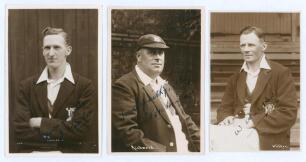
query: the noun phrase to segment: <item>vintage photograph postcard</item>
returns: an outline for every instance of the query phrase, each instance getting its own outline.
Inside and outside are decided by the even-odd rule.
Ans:
[[[115,153],[122,152],[168,152],[181,153],[202,152],[204,148],[203,145],[203,127],[201,124],[201,116],[203,108],[201,105],[201,73],[203,73],[201,63],[203,52],[201,47],[203,31],[202,20],[203,10],[199,8],[182,8],[178,9],[158,8],[139,9],[129,8],[110,8],[109,13],[110,20],[109,32],[109,50],[111,77],[109,81],[109,91],[111,95],[109,110],[110,121],[109,130],[109,152]]]
[[[37,8],[7,7],[7,34],[8,104],[8,153],[78,153],[93,153],[97,154],[99,151],[98,96],[98,72],[98,21],[99,7],[83,8],[70,8],[60,9],[56,7]]]
[[[265,13],[255,12],[251,13],[243,12],[213,12],[211,15],[210,27],[211,26],[210,36],[211,76],[211,97],[210,134],[209,138],[210,144],[210,151],[220,151],[224,152],[231,151],[293,151],[300,150],[300,14],[296,12],[279,13],[275,12],[271,13]]]

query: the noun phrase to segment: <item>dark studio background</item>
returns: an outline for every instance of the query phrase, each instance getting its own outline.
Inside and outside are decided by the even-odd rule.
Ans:
[[[16,146],[14,140],[15,137],[12,123],[12,116],[14,112],[19,83],[26,78],[36,74],[41,73],[46,64],[45,63],[42,53],[42,42],[43,38],[41,32],[47,26],[59,28],[63,28],[68,34],[71,40],[72,52],[68,57],[68,61],[72,67],[72,71],[80,74],[92,80],[98,94],[98,91],[98,27],[98,9],[9,9],[8,14],[8,37],[9,79],[9,152],[11,153],[15,152]],[[89,133],[88,139],[98,141],[98,125],[97,114],[93,127],[93,131]]]

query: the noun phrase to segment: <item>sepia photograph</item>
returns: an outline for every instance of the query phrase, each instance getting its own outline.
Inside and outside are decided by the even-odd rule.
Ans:
[[[211,81],[210,85],[211,89],[211,107],[209,133],[209,147],[210,151],[228,152],[233,151],[239,152],[266,151],[300,151],[300,14],[297,12],[264,13],[256,12],[211,12],[210,31],[210,43]]]
[[[97,154],[99,150],[98,132],[99,128],[98,119],[98,28],[98,8],[71,9],[45,8],[7,8],[7,41],[8,71],[8,94],[9,92],[8,127],[9,153],[93,153]]]
[[[110,49],[111,65],[111,96],[110,117],[111,121],[110,136],[110,148],[111,152],[170,152],[180,153],[202,152],[203,148],[201,138],[203,130],[201,127],[201,115],[203,108],[201,108],[201,63],[201,43],[202,33],[201,16],[203,11],[199,8],[195,9],[130,9],[113,8],[109,10],[110,15],[109,25],[111,33],[109,33],[111,45]]]

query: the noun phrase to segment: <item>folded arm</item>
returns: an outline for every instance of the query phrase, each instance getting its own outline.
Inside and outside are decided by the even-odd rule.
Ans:
[[[31,108],[30,99],[29,89],[26,89],[27,86],[21,84],[18,98],[16,111],[14,119],[15,128],[16,136],[19,141],[27,142],[48,142],[48,140],[53,142],[60,141],[70,142],[68,141],[79,141],[83,139],[91,123],[94,109],[95,107],[95,92],[92,84],[89,82],[82,87],[81,93],[78,99],[78,105],[74,113],[72,120],[68,121],[62,119],[52,118],[48,118],[37,116],[33,116]]]

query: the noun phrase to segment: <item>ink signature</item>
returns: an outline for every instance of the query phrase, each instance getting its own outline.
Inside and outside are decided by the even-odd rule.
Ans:
[[[158,99],[158,97],[162,95],[166,95],[165,87],[161,86],[161,88],[160,89],[156,91],[155,95],[152,97],[147,101],[144,103],[152,102],[157,99]],[[144,112],[143,116],[144,116],[145,119],[152,119],[154,117],[158,117],[157,113],[160,113],[161,110],[158,108],[151,112]],[[126,120],[130,114],[136,113],[137,111],[137,109],[135,105],[132,109],[132,110],[124,112],[120,112],[120,120]],[[170,109],[172,107],[172,103],[170,101],[166,103],[165,106],[166,109]],[[181,107],[179,99],[174,102],[176,103]],[[167,90],[168,92],[172,89],[168,88]],[[177,98],[179,98],[178,96]]]

